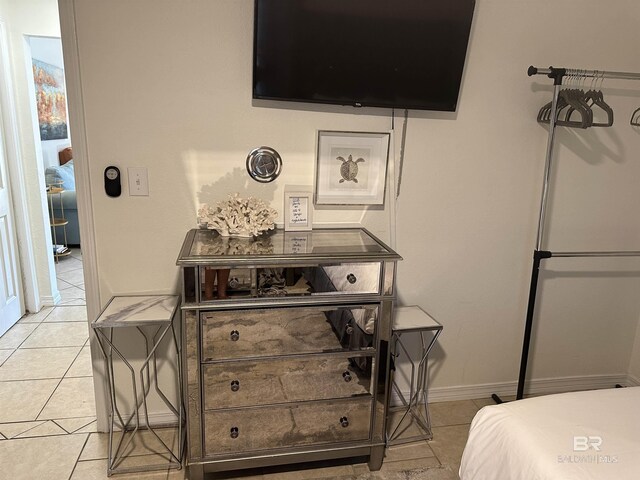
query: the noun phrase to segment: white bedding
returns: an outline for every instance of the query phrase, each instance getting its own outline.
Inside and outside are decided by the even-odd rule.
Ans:
[[[487,407],[480,410],[473,420],[460,467],[460,480],[636,480],[640,479],[640,387],[614,389],[569,393],[539,397]]]

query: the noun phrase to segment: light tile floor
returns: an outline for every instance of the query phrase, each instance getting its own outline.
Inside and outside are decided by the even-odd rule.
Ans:
[[[70,256],[60,260],[56,267],[62,301],[58,306],[24,317],[0,339],[0,462],[3,478],[14,480],[44,478],[55,480],[106,480],[107,434],[96,433],[96,423],[92,375],[88,342],[88,324],[86,315],[81,253],[76,249]],[[380,472],[369,472],[367,465],[339,462],[298,466],[295,471],[289,467],[277,467],[214,475],[210,479],[309,480],[313,479],[362,480],[456,480],[461,456],[472,418],[481,407],[493,403],[490,399],[435,403],[430,406],[434,440],[390,447]],[[182,480],[186,478],[184,470],[118,475],[112,478],[127,480]],[[133,444],[133,462],[146,462],[149,457],[139,445]]]

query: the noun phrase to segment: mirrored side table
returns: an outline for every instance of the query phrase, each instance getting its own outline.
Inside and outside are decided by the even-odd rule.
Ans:
[[[429,440],[433,438],[428,407],[428,356],[443,328],[440,324],[418,306],[396,307],[392,327],[391,354],[397,369],[397,360],[401,354],[411,366],[410,379],[410,389],[407,397],[396,381],[397,371],[393,372],[392,389],[400,400],[401,405],[388,408],[389,416],[387,438],[387,445],[390,446],[422,440]],[[411,349],[402,336],[411,334],[419,335],[420,343],[420,349],[419,358],[412,358]]]
[[[185,442],[184,425],[184,408],[182,399],[181,356],[180,343],[174,322],[179,321],[179,295],[146,295],[142,296],[114,296],[92,325],[105,358],[110,402],[110,412],[107,474],[149,471],[181,468]],[[158,358],[158,347],[167,336],[171,348],[175,349],[178,377],[176,386],[178,395],[173,403],[162,390],[158,377],[158,361],[166,363],[166,358]],[[175,417],[177,422],[177,436],[171,441],[160,431],[161,427],[150,424],[147,399],[152,389]],[[134,450],[140,456],[139,445],[145,446],[145,452],[157,454],[161,462],[149,465],[126,461]],[[113,358],[129,370],[131,386],[131,394],[117,384]],[[133,355],[131,351],[131,338],[137,338],[144,349],[145,356],[139,368],[133,367],[134,359],[140,360],[140,355]],[[127,348],[118,347],[118,342],[113,336],[117,330],[119,338],[127,338]],[[124,413],[120,411],[128,396],[128,410],[134,410]],[[136,439],[145,432],[146,438]]]
[[[48,200],[48,206],[53,245],[53,252],[54,258],[57,264],[61,257],[70,255],[71,251],[68,247],[66,228],[69,222],[65,217],[64,208],[63,194],[65,190],[62,186],[62,181],[47,185],[46,189]]]

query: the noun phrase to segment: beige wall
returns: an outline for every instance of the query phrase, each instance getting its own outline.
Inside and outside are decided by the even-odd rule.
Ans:
[[[250,192],[281,208],[284,184],[312,184],[317,129],[385,131],[391,127],[390,111],[281,104],[251,104],[252,0],[189,1],[114,0],[77,2],[76,15],[85,108],[102,304],[116,293],[178,291],[178,278],[175,260],[186,230],[194,226],[199,201],[215,201],[230,191]],[[640,71],[635,47],[640,41],[637,25],[640,6],[633,0],[601,1],[537,1],[479,0],[458,114],[410,112],[402,187],[397,214],[397,249],[405,258],[398,270],[399,299],[403,304],[420,304],[446,327],[434,355],[433,386],[437,389],[514,381],[517,373],[544,159],[546,130],[534,121],[538,108],[549,100],[550,84],[545,78],[528,79],[525,72],[529,63]],[[638,249],[640,229],[635,213],[640,139],[626,118],[640,103],[637,84],[607,81],[607,98],[616,108],[617,122],[615,129],[561,132],[548,245],[556,249]],[[543,279],[533,375],[538,378],[627,373],[640,309],[636,296],[640,264],[552,260],[544,266],[551,270],[585,270]],[[247,153],[258,145],[271,145],[284,159],[284,171],[277,183],[261,185],[249,180],[243,169]],[[318,211],[314,219],[321,223],[361,221],[388,239],[394,229],[388,208],[384,212]],[[149,168],[150,197],[129,197],[126,190],[126,167]],[[121,198],[107,198],[101,185],[105,166],[119,165],[125,187]],[[620,265],[631,272],[618,274]]]
[[[311,185],[313,180],[316,134],[317,129],[388,131],[391,125],[390,112],[354,114],[352,109],[337,109],[340,113],[334,113],[251,106],[252,1],[197,1],[186,3],[171,1],[138,1],[134,3],[124,1],[78,2],[76,9],[88,137],[102,301],[117,293],[176,291],[178,281],[175,260],[186,231],[195,226],[197,208],[201,202],[214,202],[235,191],[252,194],[268,201],[280,211],[285,185]],[[271,146],[281,154],[285,168],[276,183],[260,184],[250,179],[246,173],[245,162],[248,152],[261,145]],[[126,185],[126,167],[147,167],[149,172],[150,197],[129,197]],[[123,174],[123,195],[115,200],[104,195],[103,169],[112,164],[118,166]],[[363,215],[362,210],[315,212],[316,222],[359,222]],[[370,222],[375,230],[388,230],[387,212],[376,212]]]
[[[236,191],[265,199],[281,212],[285,185],[311,185],[313,181],[317,129],[387,131],[391,128],[391,111],[357,112],[350,108],[332,107],[317,109],[251,105],[252,1],[135,1],[122,0],[105,2],[76,2],[76,18],[86,122],[101,301],[103,306],[112,295],[136,293],[171,293],[179,291],[178,270],[175,261],[187,230],[196,226],[196,213],[201,202],[213,203]],[[340,224],[362,223],[386,240],[390,240],[390,205],[385,210],[315,210],[315,223]],[[260,145],[272,146],[282,155],[284,168],[277,182],[262,185],[248,178],[245,163],[248,152]],[[144,167],[148,169],[150,197],[128,196],[127,167]],[[123,195],[112,199],[104,194],[103,171],[108,165],[117,165],[122,173]]]
[[[446,326],[435,356],[443,360],[436,368],[433,387],[487,384],[513,381],[517,376],[544,166],[547,130],[535,122],[538,109],[550,99],[550,81],[543,77],[527,78],[526,69],[530,64],[640,71],[640,62],[633,46],[640,38],[635,19],[640,16],[640,4],[630,1],[603,2],[541,1],[482,1],[478,2],[460,106],[455,120],[431,114],[415,114],[409,129],[403,189],[398,206],[397,247],[405,258],[398,271],[400,301],[421,304]],[[638,250],[640,225],[637,213],[640,137],[629,125],[630,113],[640,105],[637,82],[606,81],[605,92],[617,115],[614,129],[560,130],[545,250]],[[626,373],[640,308],[637,298],[639,260],[551,260],[543,263],[548,272],[542,275],[531,374],[537,378]],[[415,215],[416,204],[422,212]]]

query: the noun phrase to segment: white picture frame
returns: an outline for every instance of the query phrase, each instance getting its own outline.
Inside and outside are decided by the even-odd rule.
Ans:
[[[313,211],[313,196],[312,187],[308,186],[286,186],[284,196],[284,225],[285,231],[308,231],[312,230]]]
[[[345,132],[318,130],[318,137],[314,201],[315,205],[361,205],[384,206],[385,199],[390,138],[390,132]]]

